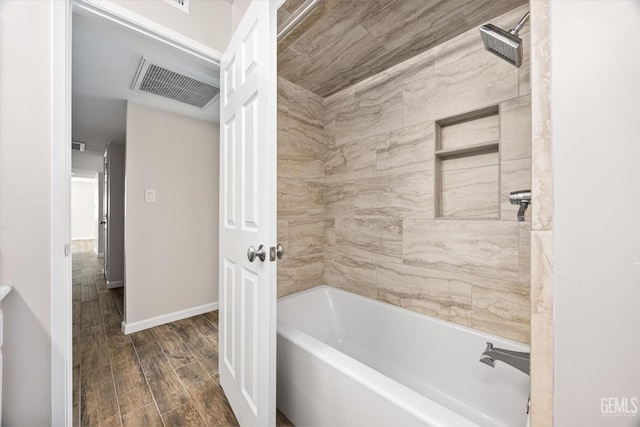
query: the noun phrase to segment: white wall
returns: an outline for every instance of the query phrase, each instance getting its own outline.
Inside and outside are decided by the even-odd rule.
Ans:
[[[73,240],[84,239],[96,239],[96,228],[98,219],[97,212],[97,181],[88,179],[78,179],[72,178],[71,187],[71,228]]]
[[[113,0],[113,3],[126,8],[140,15],[218,51],[223,52],[229,42],[231,33],[231,2],[224,0],[190,0],[190,13],[186,14],[177,8],[161,0],[154,1],[144,0]]]
[[[53,8],[49,2],[0,1],[0,3],[0,283],[13,285],[16,289],[3,301],[4,321],[2,408],[2,425],[49,425],[51,421],[51,302],[52,286],[51,263],[52,254],[51,245],[52,222],[51,218],[52,104],[51,25]]]
[[[161,316],[216,302],[218,298],[218,159],[219,130],[217,125],[129,102],[127,115],[126,176],[126,261],[126,321],[128,325]],[[156,203],[144,203],[145,189],[155,189]]]
[[[640,417],[601,415],[601,398],[638,399],[637,407],[640,411],[640,213],[640,54],[640,3],[636,1],[551,1],[552,129],[554,176],[554,347],[554,426],[617,426],[640,425]]]

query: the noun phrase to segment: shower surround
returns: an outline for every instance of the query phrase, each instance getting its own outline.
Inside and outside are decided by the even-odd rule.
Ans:
[[[485,51],[477,27],[463,34],[379,74],[324,99],[285,80],[278,80],[278,240],[285,245],[286,256],[278,265],[279,296],[325,284],[515,340],[529,343],[530,295],[530,219],[517,223],[516,208],[508,203],[509,192],[531,188],[531,143],[529,62],[529,32],[527,26],[520,34],[524,42],[524,62],[519,70]],[[471,140],[492,134],[499,140],[499,151],[452,160],[441,172],[435,165],[439,121],[488,107],[497,108],[499,114],[490,120],[479,120],[461,129],[463,137]],[[516,23],[528,8],[520,7],[491,21],[506,28]],[[440,218],[436,199],[443,194],[457,205],[455,215]],[[446,191],[435,184],[446,178]]]

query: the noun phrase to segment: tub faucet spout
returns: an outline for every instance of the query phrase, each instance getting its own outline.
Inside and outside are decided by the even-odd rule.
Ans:
[[[528,375],[530,374],[530,353],[513,351],[500,348],[494,348],[492,342],[487,342],[487,347],[481,356],[480,362],[484,363],[492,367],[495,367],[495,362],[500,361],[513,367]]]

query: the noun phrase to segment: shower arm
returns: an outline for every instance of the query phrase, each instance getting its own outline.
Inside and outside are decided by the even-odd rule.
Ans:
[[[508,32],[511,34],[517,36],[519,32],[529,18],[530,12],[527,12],[524,16],[513,29]]]

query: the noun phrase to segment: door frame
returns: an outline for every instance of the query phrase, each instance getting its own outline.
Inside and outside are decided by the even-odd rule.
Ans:
[[[52,57],[51,61],[53,88],[51,100],[52,122],[51,207],[51,273],[52,280],[51,305],[51,418],[52,425],[71,426],[72,422],[72,278],[70,193],[71,173],[71,152],[70,148],[72,124],[71,100],[72,92],[72,16],[74,12],[100,20],[111,22],[194,56],[205,63],[219,69],[222,53],[107,0],[50,1],[53,16],[51,28]]]

